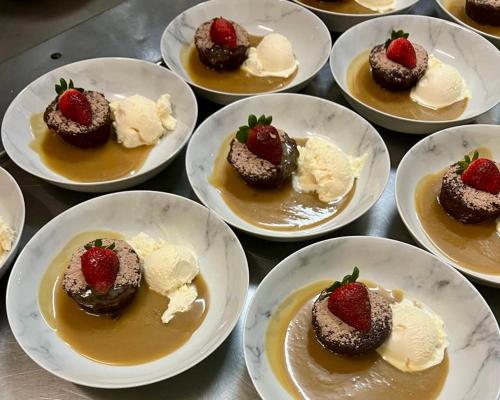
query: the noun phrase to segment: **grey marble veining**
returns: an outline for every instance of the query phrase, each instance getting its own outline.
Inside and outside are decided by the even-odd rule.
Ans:
[[[399,213],[413,237],[423,246],[446,262],[452,265],[478,281],[498,287],[500,286],[500,275],[486,274],[474,271],[461,265],[444,254],[428,237],[417,216],[415,202],[415,189],[418,183],[424,176],[435,173],[460,160],[467,154],[479,147],[487,147],[492,153],[493,158],[497,160],[500,158],[500,125],[484,125],[478,124],[450,128],[436,133],[427,137],[412,147],[403,159],[398,168],[396,180],[396,197]]]
[[[333,281],[352,271],[352,266],[357,265],[360,269],[361,278],[372,280],[388,288],[402,289],[406,296],[422,301],[443,318],[450,345],[448,349],[450,368],[444,387],[439,397],[440,400],[459,400],[496,399],[500,394],[500,384],[497,379],[500,366],[500,332],[494,317],[483,299],[472,285],[458,272],[425,251],[403,243],[382,238],[357,236],[339,238],[316,243],[300,250],[284,260],[269,273],[258,288],[248,311],[245,323],[245,356],[251,377],[258,391],[264,399],[284,399],[291,398],[274,376],[265,354],[265,334],[269,320],[280,304],[293,292],[316,281],[327,279]]]
[[[144,191],[132,191],[103,196],[81,204],[55,218],[35,235],[21,253],[12,271],[7,290],[7,312],[11,328],[19,344],[34,361],[54,374],[76,383],[98,387],[130,387],[162,380],[186,370],[206,357],[220,345],[234,327],[243,308],[248,287],[248,268],[245,254],[235,235],[223,221],[205,207],[185,198],[165,193]],[[110,230],[119,232],[129,237],[143,231],[154,237],[190,246],[197,255],[201,272],[209,288],[210,302],[207,315],[202,324],[185,345],[170,355],[149,363],[132,366],[112,366],[91,361],[71,349],[46,323],[39,310],[38,301],[38,288],[42,277],[50,262],[71,238],[82,232],[95,230]]]
[[[201,95],[217,103],[226,104],[249,95],[245,94],[232,94],[204,88],[192,81],[184,67],[180,58],[181,47],[192,45],[195,31],[200,24],[221,15],[237,22],[254,35],[265,35],[271,32],[275,32],[285,35],[291,42],[299,64],[298,73],[292,82],[286,87],[276,91],[297,91],[310,81],[327,60],[331,47],[331,37],[325,25],[315,15],[304,8],[285,0],[211,0],[189,9],[178,16],[169,24],[163,33],[160,46],[163,58],[168,67],[181,76]]]
[[[230,224],[258,236],[279,240],[296,240],[315,237],[337,229],[354,220],[366,212],[375,202],[381,194],[387,182],[390,166],[389,156],[385,144],[375,129],[362,118],[349,110],[333,102],[309,96],[294,94],[272,94],[248,98],[227,106],[204,121],[196,130],[189,144],[186,159],[186,167],[189,180],[195,192],[203,203],[220,215]],[[274,125],[284,130],[293,137],[305,137],[313,135],[321,135],[330,139],[348,154],[357,157],[368,155],[357,183],[354,197],[343,212],[326,223],[303,231],[287,232],[279,232],[257,227],[243,220],[229,208],[216,188],[208,182],[212,172],[215,159],[224,140],[248,119],[249,114],[260,114],[272,115]]]

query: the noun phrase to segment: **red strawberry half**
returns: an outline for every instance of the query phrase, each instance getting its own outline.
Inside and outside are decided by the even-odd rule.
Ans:
[[[101,294],[107,293],[114,283],[116,279],[119,269],[119,260],[116,254],[113,250],[114,244],[107,247],[101,247],[101,242],[99,239],[94,242],[94,247],[89,247],[85,253],[81,257],[81,267],[83,275],[87,284]]]
[[[326,290],[323,296],[328,296],[328,307],[330,312],[349,325],[362,332],[366,332],[370,331],[372,325],[371,312],[371,307],[368,290],[366,286],[356,280],[359,275],[359,269],[355,267],[352,274],[345,276],[341,282],[336,282]]]
[[[480,156],[476,150],[471,159],[468,155],[464,157],[464,160],[458,163],[460,168],[462,181],[467,185],[479,190],[491,193],[495,195],[500,193],[500,171],[495,162],[484,158],[477,158]]]
[[[221,17],[213,18],[210,28],[210,37],[213,42],[221,46],[226,47],[230,49],[235,49],[237,46],[236,32],[233,24],[229,21]]]
[[[283,157],[283,146],[277,129],[271,125],[272,120],[271,116],[267,117],[263,115],[258,118],[254,115],[250,115],[248,119],[248,126],[243,126],[239,128],[236,136],[239,141],[246,144],[249,150],[257,156],[266,160],[275,165],[281,164]]]
[[[71,79],[68,85],[65,80],[61,79],[59,85],[56,85],[56,91],[58,95],[58,107],[63,115],[73,121],[86,126],[92,125],[92,110],[89,101],[83,93],[81,89],[75,89]]]
[[[414,48],[411,42],[407,39],[409,34],[401,30],[399,31],[392,31],[391,38],[387,40],[385,44],[386,52],[387,57],[391,60],[408,68],[416,68],[416,53]]]

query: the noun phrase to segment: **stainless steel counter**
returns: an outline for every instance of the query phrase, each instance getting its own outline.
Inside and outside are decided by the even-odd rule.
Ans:
[[[245,367],[242,344],[243,317],[227,340],[208,358],[190,370],[174,378],[155,384],[135,389],[113,390],[92,389],[70,383],[55,377],[36,365],[18,346],[9,328],[5,308],[5,291],[9,273],[0,280],[0,399],[8,400],[56,399],[60,400],[97,399],[143,400],[149,399],[259,399]],[[139,58],[155,62],[161,59],[159,45],[161,34],[168,23],[180,12],[198,2],[194,0],[129,0],[19,55],[0,64],[0,116],[4,113],[9,103],[22,88],[38,76],[61,65],[86,58],[109,56],[122,56]],[[405,152],[421,138],[378,129],[388,146],[392,165],[390,181],[380,200],[366,215],[344,228],[323,238],[351,235],[366,235],[381,236],[415,244],[397,213],[394,197],[394,179],[396,169]],[[0,156],[0,165],[8,170],[21,186],[26,202],[26,224],[21,243],[21,247],[46,223],[61,212],[94,196],[60,189],[26,173],[13,164],[8,158]],[[247,255],[250,271],[250,290],[246,301],[250,301],[256,287],[266,274],[283,258],[311,242],[287,244],[274,242],[270,247],[266,241],[237,232]],[[166,170],[153,179],[135,188],[171,192],[197,200],[187,180],[184,164],[184,151]],[[325,98],[346,105],[326,65],[303,92]],[[500,297],[497,290],[479,285],[475,285],[495,312],[496,319],[500,319]],[[421,0],[412,13],[437,16],[432,0]],[[199,122],[221,107],[199,98]],[[481,118],[482,123],[500,124],[500,105]],[[50,58],[55,53],[60,53],[60,58]]]

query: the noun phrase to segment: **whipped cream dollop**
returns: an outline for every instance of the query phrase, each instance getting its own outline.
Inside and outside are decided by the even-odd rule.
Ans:
[[[121,100],[115,101],[110,103],[110,107],[112,114],[113,124],[117,137],[117,142],[128,148],[132,148],[144,145],[152,145],[157,144],[160,138],[164,136],[167,132],[175,129],[177,122],[172,113],[172,108],[169,94],[163,94],[156,102],[141,95],[134,95]]]
[[[470,98],[470,93],[465,81],[456,68],[443,62],[431,54],[428,63],[428,67],[424,75],[412,89],[410,93],[411,99],[422,106],[435,110],[443,108],[451,105],[466,98]]]
[[[11,249],[12,243],[14,239],[14,232],[0,215],[0,263],[5,256]]]
[[[394,0],[356,0],[354,1],[364,7],[377,12],[384,12],[389,11],[394,9],[396,1]]]
[[[423,303],[405,298],[400,302],[391,304],[393,323],[393,328],[390,337],[376,350],[383,359],[398,369],[405,372],[413,372],[425,370],[442,362],[448,344],[447,335],[444,329],[444,323],[442,319]]]
[[[295,57],[292,45],[286,37],[280,34],[272,33],[265,36],[257,46],[248,48],[247,58],[241,66],[243,70],[253,75],[261,77],[279,77],[286,78],[293,74],[298,67],[298,62]]]
[[[357,158],[349,156],[330,140],[317,136],[308,139],[304,146],[298,146],[299,154],[297,173],[293,176],[292,181],[294,189],[299,192],[316,192],[320,201],[327,203],[338,201],[348,193],[353,187],[355,180],[359,176],[366,158],[366,154]]]
[[[146,281],[150,289],[170,299],[167,308],[161,318],[162,322],[166,324],[172,320],[176,313],[188,311],[198,296],[196,287],[192,282],[199,273],[199,267],[196,257],[192,251],[186,247],[181,245],[173,245],[161,239],[155,240],[146,234],[142,232],[127,241],[135,250],[141,259]]]

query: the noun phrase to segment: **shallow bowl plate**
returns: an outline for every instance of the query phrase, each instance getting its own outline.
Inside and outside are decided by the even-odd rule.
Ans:
[[[430,240],[418,218],[415,202],[415,192],[418,182],[427,175],[434,174],[455,163],[459,160],[463,159],[464,155],[480,147],[484,146],[490,149],[494,160],[500,160],[500,125],[467,125],[447,129],[426,137],[409,150],[400,163],[396,174],[395,193],[398,211],[406,226],[414,238],[424,247],[442,259],[473,278],[483,283],[500,287],[500,265],[498,275],[486,274],[471,270],[452,260],[445,254]]]
[[[396,0],[394,9],[389,11],[378,13],[355,14],[347,13],[342,13],[330,11],[319,8],[306,4],[299,0],[292,0],[304,7],[308,8],[320,17],[331,31],[342,32],[357,24],[364,21],[382,16],[396,14],[408,13],[410,8],[414,6],[420,0]]]
[[[248,287],[248,266],[242,247],[234,234],[222,220],[206,208],[186,198],[166,193],[142,191],[130,191],[102,196],[80,204],[59,215],[42,228],[25,247],[14,266],[8,283],[6,304],[8,320],[15,338],[26,353],[39,365],[55,375],[72,382],[92,387],[115,388],[139,386],[166,379],[182,372],[198,363],[214,351],[231,332],[237,321],[243,308]],[[52,260],[71,238],[82,232],[102,229],[115,231],[129,237],[142,231],[154,237],[162,237],[173,243],[186,244],[193,248],[198,258],[201,273],[207,283],[210,299],[209,311],[201,325],[184,345],[176,351],[155,361],[133,366],[117,366],[102,364],[91,360],[74,351],[49,327],[40,313],[37,297],[41,278]]]
[[[483,36],[491,42],[497,47],[500,48],[500,37],[489,33],[484,32],[469,25],[465,22],[461,20],[451,13],[445,5],[444,0],[434,0],[438,7],[438,13],[444,18],[461,25]]]
[[[364,119],[350,110],[340,105],[320,98],[298,94],[272,94],[256,96],[242,100],[225,107],[208,118],[198,127],[189,143],[186,158],[186,167],[189,181],[195,193],[204,204],[222,217],[225,221],[242,230],[260,237],[282,241],[293,241],[316,237],[339,228],[358,218],[371,208],[381,195],[387,182],[390,170],[389,154],[384,142],[376,130]],[[357,183],[354,196],[346,208],[333,219],[316,227],[297,231],[278,231],[261,228],[247,222],[234,213],[226,204],[219,191],[209,181],[218,152],[225,139],[247,121],[249,114],[262,115],[272,115],[273,125],[284,130],[292,137],[304,138],[313,135],[319,135],[329,138],[350,155],[357,156],[368,155]]]
[[[346,99],[354,109],[370,121],[385,128],[404,133],[425,134],[468,122],[487,112],[500,101],[500,76],[497,69],[500,64],[500,52],[489,42],[479,35],[456,24],[439,19],[423,16],[404,15],[383,17],[367,21],[353,27],[340,36],[333,47],[330,58],[330,67],[334,78]],[[410,34],[410,39],[424,47],[429,54],[434,54],[440,59],[456,68],[464,78],[471,93],[471,97],[463,114],[455,120],[439,121],[414,120],[395,116],[378,110],[364,103],[351,95],[347,83],[347,71],[353,59],[361,53],[385,41],[390,35],[392,30],[403,29]]]
[[[0,215],[8,226],[14,231],[14,240],[10,251],[2,257],[0,257],[0,278],[4,275],[14,260],[17,253],[24,226],[25,216],[25,205],[23,195],[15,179],[4,169],[0,167]]]
[[[169,164],[188,141],[197,119],[197,102],[191,89],[178,76],[167,69],[146,61],[126,58],[97,58],[77,62],[57,68],[36,79],[17,95],[8,108],[2,123],[2,140],[9,157],[20,167],[30,173],[58,186],[73,190],[87,192],[99,192],[121,190],[143,182],[158,173]],[[170,93],[174,114],[178,122],[176,129],[165,136],[151,151],[142,167],[131,176],[109,181],[86,183],[70,180],[58,174],[45,165],[38,154],[29,146],[34,137],[30,125],[30,118],[33,114],[42,113],[55,97],[54,85],[62,78],[71,79],[80,87],[103,93],[109,101],[120,99],[136,94],[142,95],[155,101],[164,93]]]
[[[169,68],[178,74],[195,89],[197,93],[210,100],[220,104],[227,104],[236,100],[257,94],[255,93],[232,93],[219,91],[206,88],[194,83],[185,69],[180,59],[180,51],[183,46],[190,46],[193,42],[194,34],[198,26],[215,17],[221,16],[235,21],[245,28],[250,34],[262,36],[274,32],[279,33],[287,37],[292,44],[299,66],[298,72],[293,81],[283,88],[273,91],[298,91],[310,81],[327,61],[332,44],[330,34],[322,21],[310,11],[294,3],[284,0],[211,0],[195,6],[178,15],[166,28],[161,39],[161,51],[163,59]]]
[[[449,358],[449,372],[439,400],[478,399],[496,399],[500,392],[500,384],[497,378],[500,365],[500,332],[496,321],[487,304],[475,288],[459,273],[434,256],[420,249],[404,243],[383,238],[358,236],[333,239],[316,243],[300,250],[279,263],[263,280],[256,291],[246,317],[244,334],[245,360],[252,380],[262,398],[267,400],[292,398],[280,384],[273,372],[266,356],[265,337],[269,320],[282,302],[292,293],[319,280],[337,280],[351,272],[354,264],[360,268],[361,278],[373,281],[390,289],[402,289],[407,296],[422,301],[443,318],[450,345],[447,350]]]

